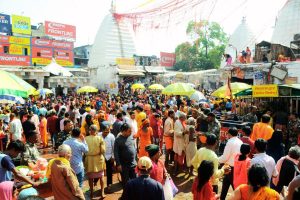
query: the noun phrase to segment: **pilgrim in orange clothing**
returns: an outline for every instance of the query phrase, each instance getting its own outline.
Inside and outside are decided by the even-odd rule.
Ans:
[[[244,144],[241,145],[240,152],[242,154],[237,154],[234,161],[233,181],[234,188],[236,188],[242,184],[247,184],[248,182],[248,178],[247,176],[248,170],[250,167],[251,160],[248,156],[250,153],[251,149],[249,144],[244,143]]]
[[[152,144],[152,140],[153,132],[151,126],[150,128],[150,123],[149,119],[144,119],[142,122],[141,128],[139,129],[137,133],[134,137],[139,139],[139,149],[138,156],[140,157],[144,156],[148,156],[148,154],[146,150],[145,151],[145,147],[151,144]]]
[[[41,138],[43,146],[43,147],[47,147],[48,145],[48,140],[47,125],[47,121],[45,117],[46,116],[40,115],[41,119],[40,117],[40,122],[39,127]]]
[[[262,122],[255,123],[253,127],[253,130],[251,135],[251,139],[254,141],[259,138],[261,138],[265,140],[269,140],[271,138],[274,131],[274,130],[269,124],[271,118],[270,117],[268,114],[264,114],[262,117]]]
[[[211,183],[210,180],[214,172],[214,165],[212,161],[203,160],[200,165],[198,169],[198,176],[196,177],[192,186],[193,200],[217,200],[216,195],[213,191],[213,188]]]

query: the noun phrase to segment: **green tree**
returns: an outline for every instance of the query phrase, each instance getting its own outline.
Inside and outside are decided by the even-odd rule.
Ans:
[[[214,22],[202,21],[198,22],[190,21],[187,27],[186,32],[192,42],[191,43],[187,42],[181,44],[177,46],[175,50],[176,56],[176,60],[175,69],[180,69],[183,71],[191,71],[209,69],[217,68],[220,64],[225,48],[228,39],[226,34],[218,23]]]

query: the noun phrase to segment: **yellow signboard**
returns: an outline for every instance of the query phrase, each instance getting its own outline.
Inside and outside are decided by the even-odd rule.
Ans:
[[[25,34],[30,35],[31,33],[31,22],[29,17],[20,16],[14,15],[12,15],[12,32],[21,34]]]
[[[11,36],[9,38],[9,43],[12,44],[19,44],[26,45],[30,45],[30,38],[23,37],[19,37]]]
[[[36,64],[37,65],[46,65],[50,64],[52,59],[50,58],[32,58],[32,65]]]
[[[57,64],[59,64],[59,65],[67,67],[74,66],[74,63],[70,61],[66,60],[56,60]]]
[[[269,84],[271,85],[258,85],[252,86],[252,96],[255,97],[278,97],[279,95],[278,89],[278,85],[274,84]]]
[[[30,47],[25,45],[10,44],[9,47],[9,54],[17,55],[30,55]],[[26,53],[27,51],[27,54]]]
[[[135,65],[135,61],[134,58],[116,58],[116,64],[119,65],[133,65],[131,66]]]

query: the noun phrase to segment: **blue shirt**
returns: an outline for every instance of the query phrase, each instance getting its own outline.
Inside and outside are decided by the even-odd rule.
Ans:
[[[83,154],[88,152],[88,146],[85,140],[84,141],[84,142],[79,141],[79,139],[75,138],[71,138],[67,140],[62,143],[70,146],[72,150],[72,155],[70,161],[71,166],[72,168],[75,172],[77,174],[83,171],[84,170],[83,161]]]

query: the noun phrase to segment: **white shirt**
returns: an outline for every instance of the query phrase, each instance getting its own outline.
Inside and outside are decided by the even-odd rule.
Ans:
[[[226,163],[230,165],[232,168],[234,165],[234,161],[235,157],[239,152],[240,154],[240,148],[243,143],[238,137],[233,137],[229,139],[226,145],[222,156],[219,157],[219,162],[222,163]]]
[[[10,130],[9,128],[11,135],[12,133],[12,140],[21,140],[22,138],[22,134],[23,130],[21,121],[20,120],[15,118],[16,119],[13,119],[10,123]]]
[[[254,156],[251,161],[251,166],[255,164],[259,164],[265,167],[268,173],[269,179],[270,181],[273,175],[275,177],[278,176],[278,172],[276,168],[276,164],[274,159],[270,156],[265,153],[257,153],[259,154],[254,154]]]
[[[60,122],[60,131],[63,131],[64,129],[64,122],[66,118],[63,118]]]
[[[130,125],[132,131],[132,135],[135,135],[137,133],[138,129],[137,121],[134,119],[129,118],[127,123]]]
[[[86,111],[82,116],[81,125],[82,127],[82,125],[85,121],[85,119],[88,113]]]
[[[116,122],[116,117],[114,115],[110,114],[109,113],[108,121],[110,124],[114,124],[115,120]]]
[[[115,136],[111,133],[110,133],[104,138],[102,134],[102,132],[101,132],[97,134],[99,135],[97,136],[101,136],[104,139],[106,147],[105,155],[105,159],[108,160],[110,160],[110,158],[114,158],[114,148]]]

